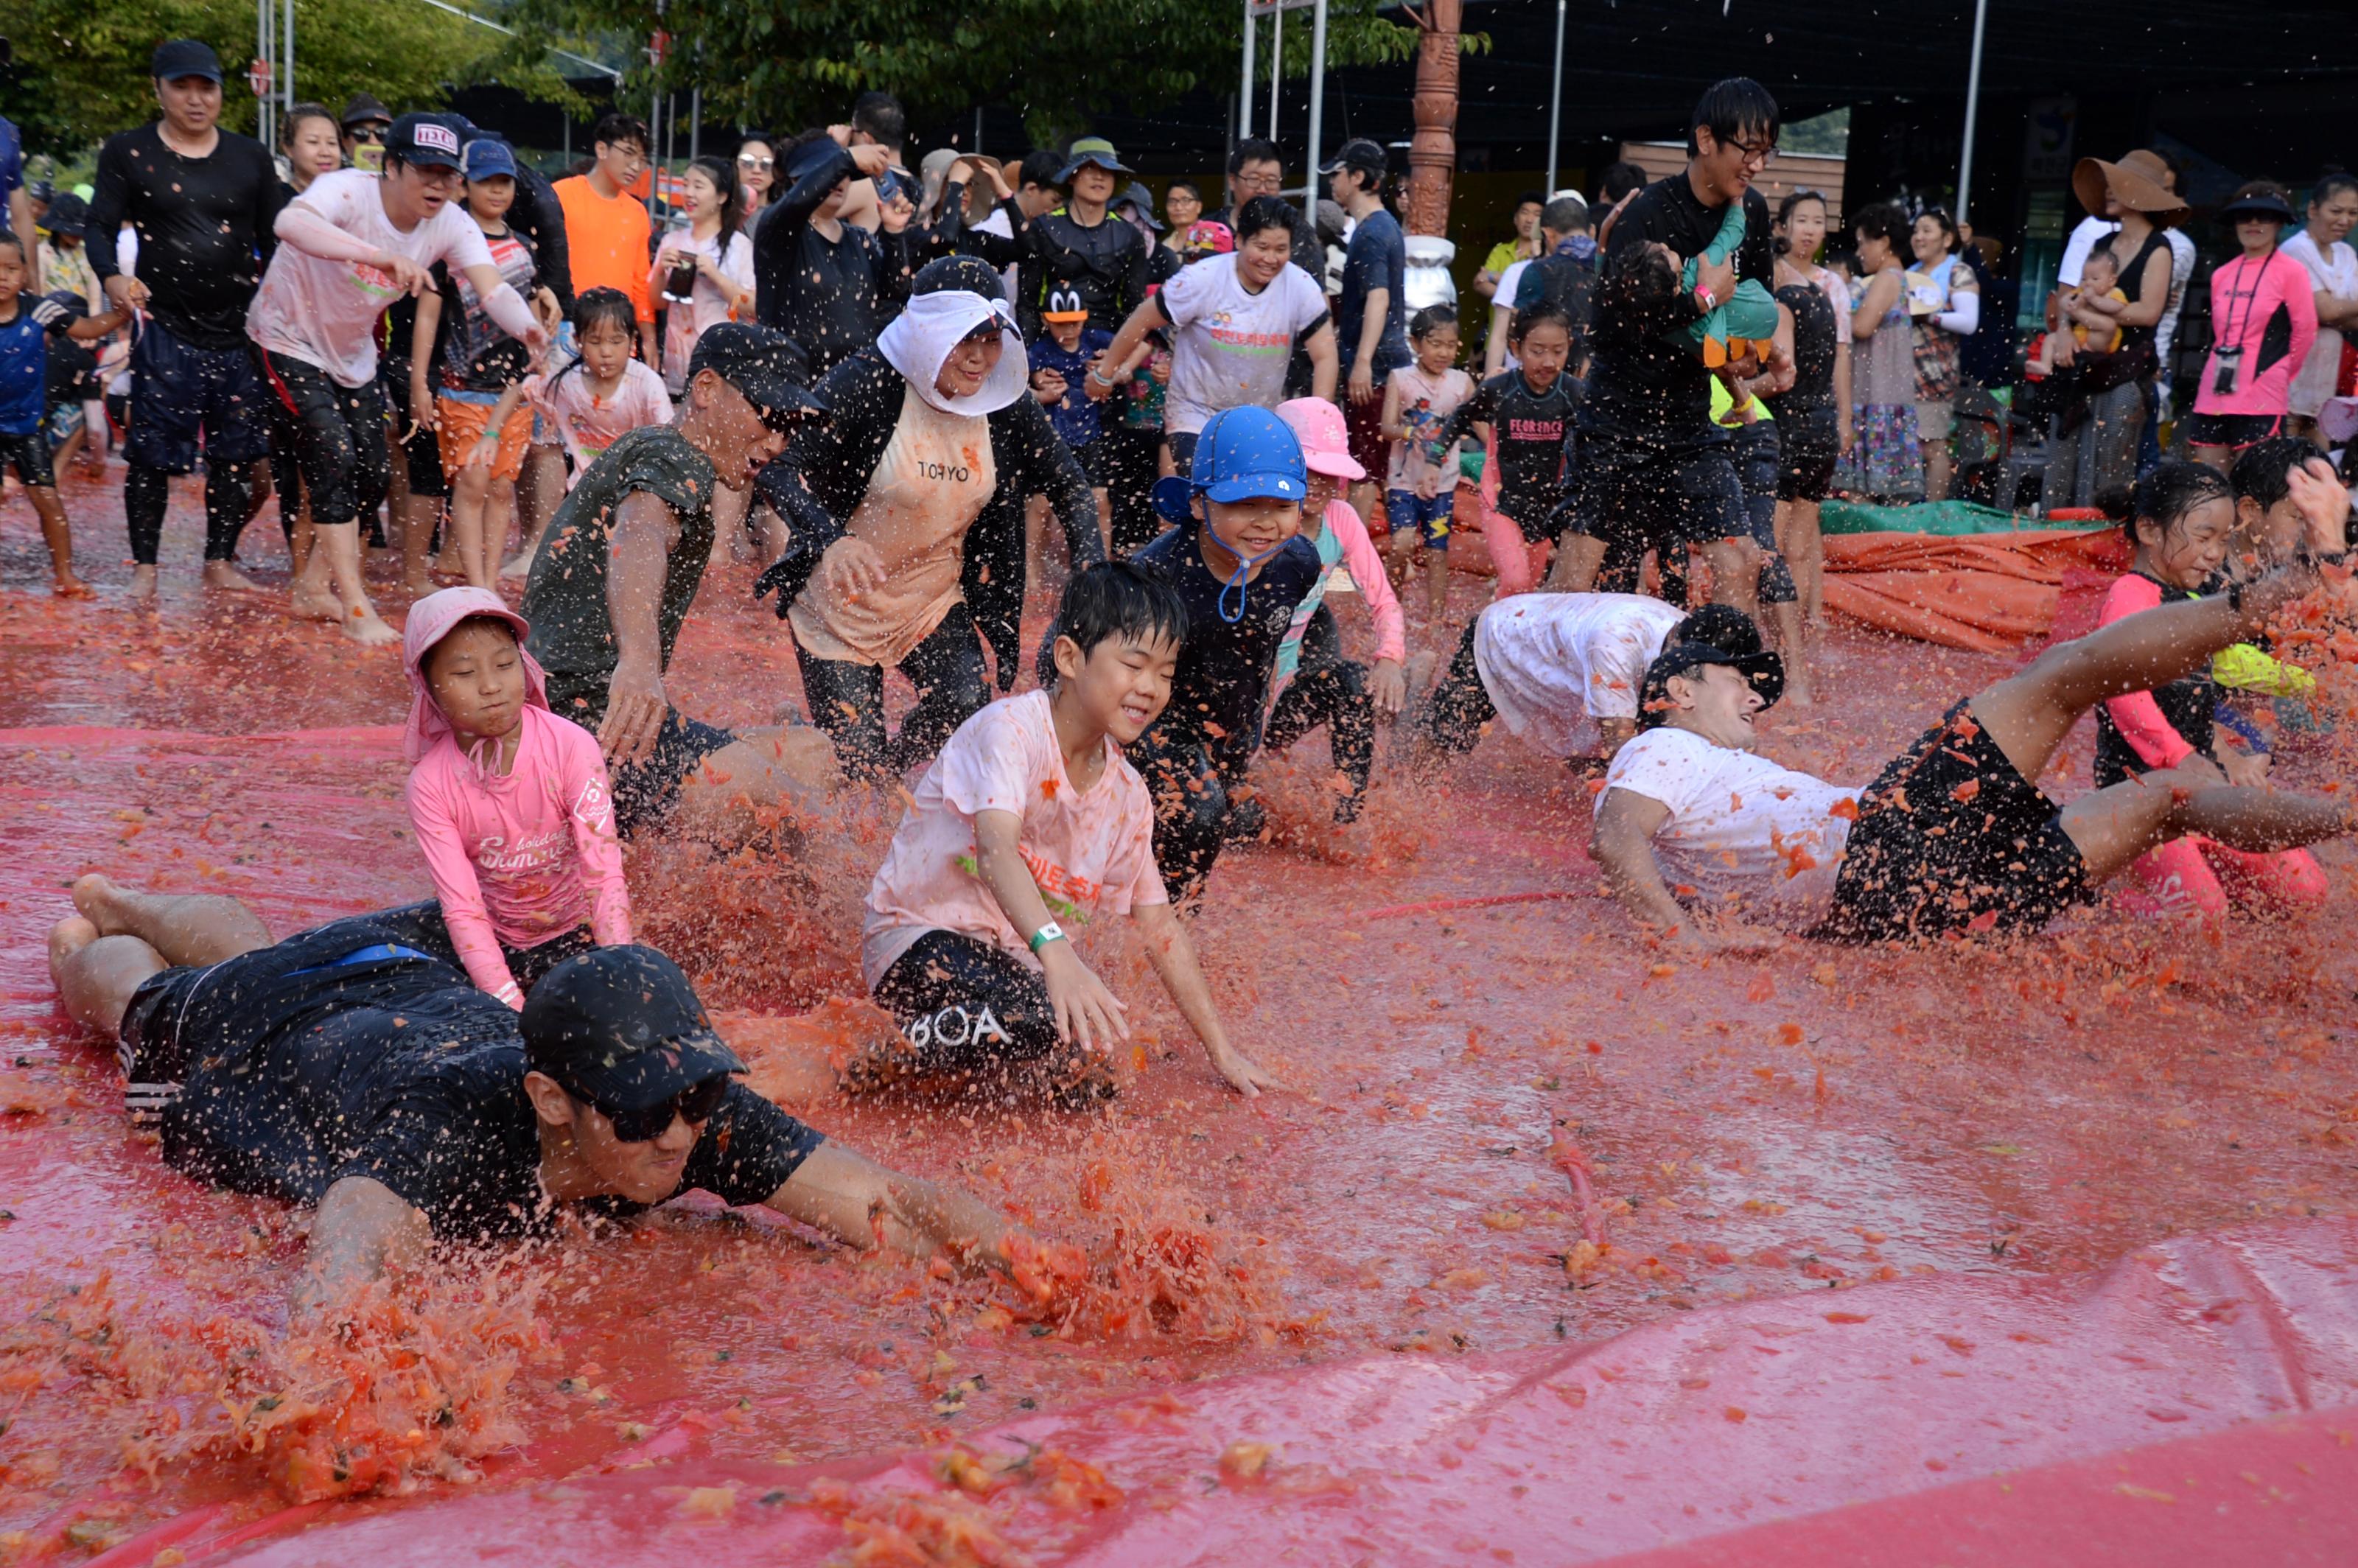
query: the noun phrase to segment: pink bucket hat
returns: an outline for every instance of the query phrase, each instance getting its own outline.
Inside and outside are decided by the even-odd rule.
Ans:
[[[405,624],[403,655],[414,696],[404,739],[405,760],[415,765],[452,728],[429,687],[422,667],[429,652],[463,621],[480,616],[500,620],[514,630],[520,647],[528,634],[529,623],[492,590],[471,587],[456,587],[437,591],[413,603]],[[529,652],[523,652],[527,705],[547,708],[545,672]]]
[[[1343,412],[1335,403],[1317,397],[1300,397],[1280,404],[1273,411],[1293,429],[1302,447],[1308,470],[1337,479],[1357,481],[1367,478],[1366,469],[1349,455],[1347,428]]]

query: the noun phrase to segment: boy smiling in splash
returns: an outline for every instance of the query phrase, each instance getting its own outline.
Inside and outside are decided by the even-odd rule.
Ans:
[[[1063,921],[1080,927],[1099,913],[1129,914],[1140,927],[1150,962],[1225,1080],[1249,1098],[1276,1081],[1229,1044],[1188,937],[1174,913],[1152,854],[1153,813],[1144,783],[1121,753],[1158,719],[1169,700],[1189,615],[1172,588],[1134,564],[1117,562],[1086,568],[1067,586],[1051,649],[1054,677],[1048,687],[995,702],[960,725],[921,780],[868,896],[861,966],[872,993],[900,1024],[907,1048],[853,1064],[853,1085],[909,1074],[975,1083],[1021,1065],[1051,1061],[1068,1087],[1109,1093],[1109,1060],[1117,1042],[1130,1038],[1125,1006],[1076,953]]]

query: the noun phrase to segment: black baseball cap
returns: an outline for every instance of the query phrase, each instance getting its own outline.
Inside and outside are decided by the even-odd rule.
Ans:
[[[1675,643],[1664,647],[1647,668],[1641,686],[1638,726],[1641,730],[1655,728],[1667,721],[1668,679],[1685,676],[1703,666],[1716,665],[1736,668],[1761,697],[1764,708],[1775,705],[1781,696],[1785,685],[1781,659],[1776,652],[1733,653],[1706,643]]]
[[[151,58],[151,75],[155,80],[168,81],[191,77],[204,78],[217,83],[222,81],[223,73],[217,55],[211,47],[200,39],[181,38],[168,41],[157,46]]]
[[[70,191],[54,198],[38,224],[54,235],[80,238],[83,234],[87,220],[87,206],[81,198]]]
[[[687,371],[691,382],[701,371],[711,370],[746,396],[773,427],[805,412],[825,412],[830,406],[808,385],[807,361],[799,344],[784,333],[752,322],[719,322],[706,330],[698,340]]]
[[[463,134],[449,117],[435,114],[413,113],[394,120],[384,143],[384,157],[418,167],[437,167],[464,170]]]
[[[1322,175],[1330,175],[1347,168],[1380,177],[1387,169],[1387,156],[1383,146],[1373,139],[1361,137],[1347,140],[1333,157],[1319,168]]]
[[[339,123],[341,129],[349,129],[355,125],[374,123],[391,124],[393,116],[384,104],[372,94],[362,92],[353,95],[345,106]]]
[[[528,1068],[546,1075],[573,1094],[611,1112],[646,1111],[711,1078],[747,1070],[741,1059],[719,1039],[687,978],[668,957],[648,946],[632,945],[602,946],[555,966],[532,990],[519,1019]]]

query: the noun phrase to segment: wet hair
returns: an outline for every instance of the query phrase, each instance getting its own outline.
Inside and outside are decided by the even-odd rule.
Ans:
[[[1731,655],[1747,656],[1763,652],[1763,643],[1757,623],[1738,608],[1724,604],[1711,604],[1696,610],[1671,629],[1664,644],[1707,644]]]
[[[2230,479],[2236,497],[2253,499],[2265,512],[2282,503],[2290,496],[2289,471],[2312,458],[2322,455],[2313,444],[2299,437],[2274,437],[2252,444],[2234,458]]]
[[[1569,234],[1586,230],[1589,226],[1589,213],[1586,202],[1575,195],[1566,194],[1551,199],[1544,204],[1541,219],[1541,228],[1562,234]]]
[[[1606,167],[1601,178],[1599,190],[1601,200],[1607,206],[1617,204],[1624,198],[1646,186],[1649,182],[1645,170],[1640,166],[1627,160],[1617,160]]]
[[[1885,201],[1869,204],[1850,216],[1849,225],[1854,234],[1882,241],[1898,251],[1910,227],[1910,222],[1903,210],[1895,202]]]
[[[1240,248],[1255,234],[1270,229],[1282,229],[1292,238],[1295,218],[1294,209],[1273,194],[1251,198],[1238,211],[1234,229],[1234,243]]]
[[[902,104],[889,93],[872,91],[861,94],[855,102],[850,122],[854,129],[890,147],[898,148],[906,139],[906,114]]]
[[[1282,164],[1282,155],[1277,145],[1267,137],[1249,136],[1238,141],[1229,154],[1226,168],[1228,176],[1233,177],[1240,173],[1243,167],[1249,162],[1277,162]]]
[[[2344,193],[2358,195],[2358,178],[2344,170],[2333,169],[2321,174],[2311,189],[2308,200],[2309,208],[2316,208]]]
[[[694,159],[688,168],[705,173],[721,196],[719,242],[724,250],[730,238],[737,232],[742,219],[741,209],[742,194],[730,162],[717,156],[707,155]]]
[[[630,297],[618,288],[602,286],[585,290],[576,297],[572,318],[578,340],[598,325],[617,326],[632,342],[636,352],[636,310]],[[587,361],[577,352],[576,357],[549,378],[551,388],[566,374],[579,371]]]
[[[1546,193],[1538,189],[1526,189],[1516,197],[1515,206],[1517,210],[1525,205],[1546,206],[1548,199]]]
[[[30,265],[22,241],[12,232],[0,230],[0,244],[15,252],[21,265]]]
[[[1026,154],[1019,167],[1018,189],[1027,186],[1053,189],[1058,187],[1058,178],[1065,161],[1063,156],[1051,149],[1036,148]]]
[[[1114,638],[1142,644],[1160,640],[1183,644],[1188,631],[1187,608],[1175,589],[1161,576],[1127,559],[1097,563],[1074,575],[1065,588],[1056,622],[1057,634],[1072,639],[1086,660],[1098,644]]]
[[[307,102],[297,104],[287,111],[280,130],[281,147],[292,147],[295,133],[304,121],[314,119],[324,119],[341,135],[341,128],[333,111],[321,103]]]
[[[2137,543],[2136,527],[2141,521],[2154,521],[2164,534],[2195,510],[2213,500],[2234,501],[2234,493],[2227,476],[2207,464],[2169,458],[2135,485],[2126,531],[2130,543]]]
[[[1181,190],[1184,190],[1200,203],[1203,200],[1201,189],[1194,180],[1185,178],[1178,178],[1171,181],[1166,189],[1165,197]]]
[[[1680,291],[1681,267],[1658,247],[1642,243],[1626,246],[1612,256],[1598,285],[1595,300],[1600,315],[1632,308],[1643,309]]]
[[[1536,328],[1552,322],[1563,328],[1568,337],[1572,335],[1572,321],[1569,312],[1561,305],[1544,299],[1517,310],[1509,321],[1509,342],[1520,344]]]
[[[919,269],[911,281],[912,297],[963,290],[996,303],[1004,299],[1004,287],[1000,275],[979,257],[958,254],[936,258]],[[968,333],[968,338],[994,334],[1001,329],[996,316]]]
[[[1411,319],[1408,325],[1408,334],[1413,340],[1422,340],[1442,328],[1458,326],[1459,318],[1455,308],[1445,304],[1435,304],[1418,310]]]
[[[421,661],[420,671],[430,686],[436,676],[436,665],[439,655],[462,633],[474,629],[493,629],[506,636],[512,644],[522,645],[513,624],[501,617],[481,613],[467,615],[452,624],[426,652]]]
[[[1746,76],[1722,80],[1705,90],[1691,114],[1687,150],[1691,157],[1700,152],[1694,130],[1708,129],[1722,146],[1749,132],[1764,135],[1772,145],[1778,140],[1781,126],[1780,110],[1774,97],[1762,84]]]
[[[634,142],[644,150],[652,151],[650,132],[644,121],[629,114],[615,112],[606,114],[597,121],[591,135],[592,146],[602,144],[611,146]]]

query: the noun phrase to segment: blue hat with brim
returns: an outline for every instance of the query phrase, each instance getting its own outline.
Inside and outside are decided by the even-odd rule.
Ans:
[[[484,135],[467,142],[464,153],[465,160],[464,176],[471,182],[503,176],[514,178],[518,171],[513,150],[507,145],[494,137]]]
[[[1182,521],[1191,514],[1190,497],[1195,492],[1222,504],[1255,499],[1303,501],[1307,496],[1307,468],[1299,440],[1291,427],[1272,412],[1254,406],[1223,410],[1205,425],[1199,433],[1188,478],[1159,480],[1151,495],[1157,513],[1172,520]]]

